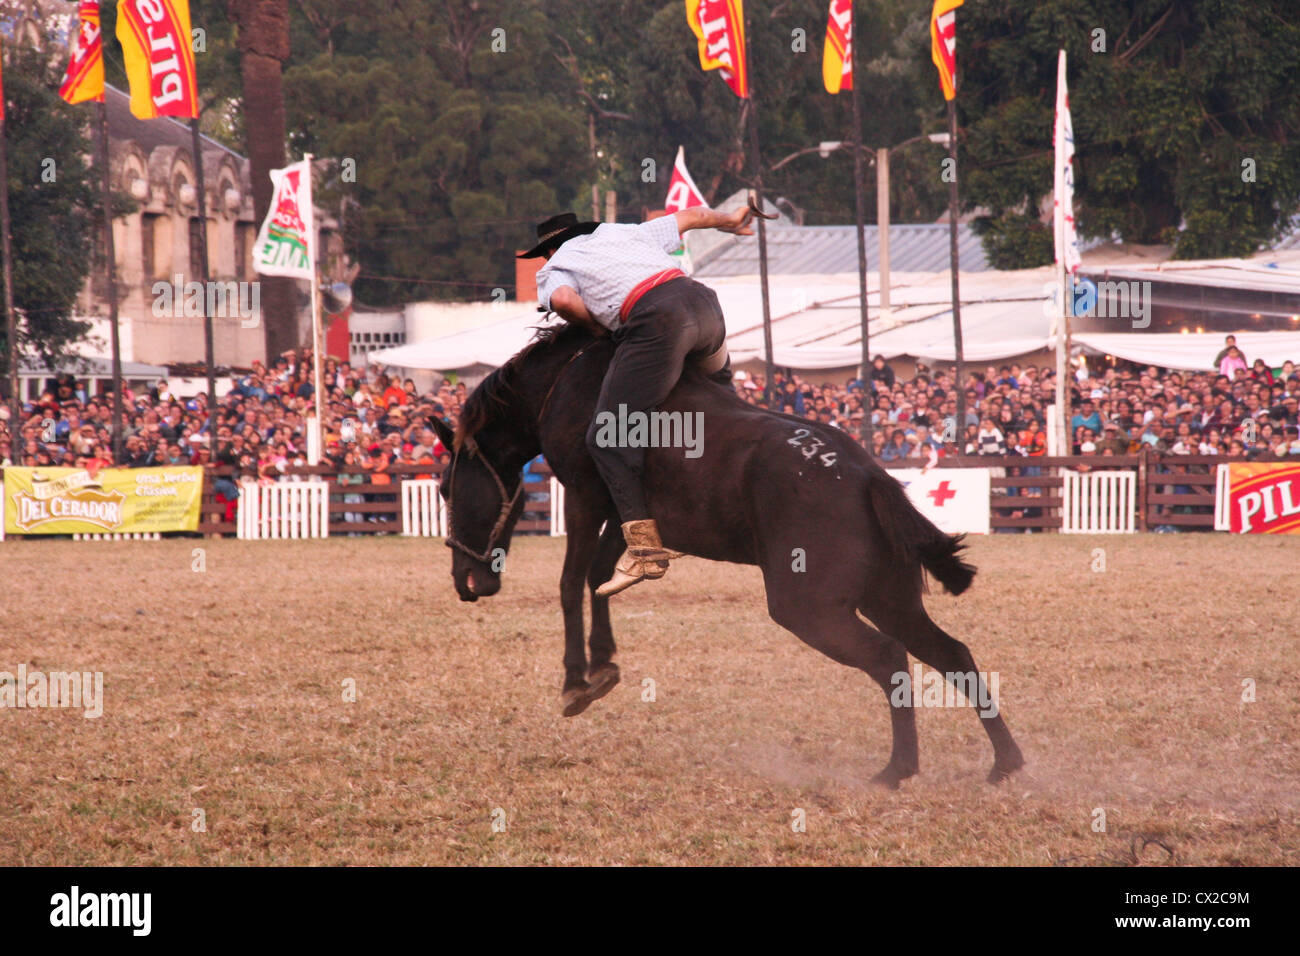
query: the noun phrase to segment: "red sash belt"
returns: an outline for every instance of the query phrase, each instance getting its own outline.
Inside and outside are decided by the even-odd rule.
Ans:
[[[619,313],[619,323],[625,323],[632,309],[638,300],[647,292],[657,286],[679,277],[684,277],[685,273],[678,269],[673,268],[664,270],[649,277],[636,285],[629,293],[623,303]]]

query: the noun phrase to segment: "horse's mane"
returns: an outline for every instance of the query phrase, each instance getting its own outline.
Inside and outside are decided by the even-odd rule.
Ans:
[[[535,353],[557,349],[566,344],[576,345],[592,338],[591,334],[580,326],[567,322],[539,328],[532,341],[502,365],[490,373],[471,393],[463,406],[455,434],[454,446],[457,452],[464,442],[478,433],[492,421],[497,410],[507,404],[509,398],[515,394],[520,366]]]

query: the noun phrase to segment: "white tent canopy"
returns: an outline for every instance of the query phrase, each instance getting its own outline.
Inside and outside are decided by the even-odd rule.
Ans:
[[[862,360],[857,276],[840,276],[784,277],[770,288],[774,362],[803,370],[855,366]],[[965,353],[974,362],[1023,354],[1045,347],[1050,323],[1043,311],[1042,278],[1034,271],[1017,283],[988,272],[963,284],[963,328]],[[877,292],[869,295],[873,355],[910,355],[935,360],[952,359],[950,291],[947,278],[921,274],[913,285],[899,275],[889,316],[881,313]],[[532,310],[517,312],[494,322],[429,340],[370,352],[369,361],[400,368],[450,371],[482,366],[497,367],[530,342],[537,328],[559,321]],[[735,363],[764,357],[761,296],[759,285],[749,278],[707,280],[718,296],[728,327],[728,346]]]
[[[1108,354],[1144,365],[1187,370],[1212,370],[1214,358],[1224,346],[1224,334],[1220,332],[1208,333],[1140,333],[1084,333],[1073,336],[1073,341],[1098,353]],[[1300,332],[1275,331],[1271,332],[1235,332],[1236,341],[1248,364],[1262,357],[1270,368],[1279,368],[1286,359],[1300,364]]]
[[[448,371],[468,368],[477,365],[500,366],[532,340],[538,327],[561,321],[534,310],[515,313],[496,322],[432,339],[368,353],[369,361],[400,368]]]
[[[855,367],[862,359],[857,275],[776,276],[769,289],[774,361],[778,366],[808,370]],[[1051,267],[1007,272],[962,273],[961,280],[964,357],[970,362],[991,362],[1054,348],[1050,299],[1056,281]],[[889,358],[901,356],[944,362],[954,361],[950,279],[947,273],[892,273],[890,310],[881,310],[876,273],[869,274],[870,352]],[[486,316],[505,315],[477,327],[413,344],[369,353],[370,361],[403,368],[449,371],[502,364],[532,340],[536,327],[559,321],[520,304],[506,313],[502,307],[484,306]],[[1145,364],[1184,369],[1209,369],[1224,340],[1222,333],[1180,334],[1133,331],[1118,333],[1076,333],[1075,346]],[[760,286],[755,276],[726,276],[700,279],[717,293],[727,322],[729,348],[734,364],[765,358]],[[1287,358],[1300,362],[1300,329],[1295,331],[1239,332],[1238,341],[1249,362],[1261,356],[1274,368]],[[1273,281],[1286,281],[1297,274],[1289,264],[1267,270]],[[1226,268],[1216,261],[1204,268]],[[1144,274],[1155,276],[1160,271],[1148,268]]]
[[[824,280],[790,285],[796,307],[783,311],[780,297],[773,295],[773,361],[778,365],[801,369],[845,368],[861,364],[861,322],[856,275],[833,284]],[[962,277],[963,352],[970,361],[985,361],[1025,354],[1048,346],[1051,321],[1044,310],[1046,270],[1030,270],[1020,273],[987,273]],[[905,355],[939,361],[953,360],[951,289],[947,275],[920,274],[913,276],[896,276],[889,313],[882,312],[877,292],[869,292],[870,352],[889,358]],[[710,282],[718,293],[729,325],[728,345],[735,363],[765,356],[760,306],[744,300],[736,288]],[[750,298],[758,298],[756,285]]]

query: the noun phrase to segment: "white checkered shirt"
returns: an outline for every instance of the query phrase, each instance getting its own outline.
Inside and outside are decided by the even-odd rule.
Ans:
[[[576,290],[591,315],[606,328],[615,329],[619,324],[618,315],[624,301],[635,286],[662,271],[681,267],[680,260],[668,254],[682,248],[675,215],[669,214],[641,224],[602,224],[594,232],[567,240],[555,253],[536,276],[539,303],[549,308],[551,294],[564,285]]]

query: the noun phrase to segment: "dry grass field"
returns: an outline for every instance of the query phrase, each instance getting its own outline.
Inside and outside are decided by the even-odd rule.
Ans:
[[[1300,697],[1294,684],[1300,633],[1300,539],[1147,534],[1133,537],[994,536],[971,543],[980,574],[966,597],[930,596],[932,616],[971,647],[980,668],[1000,672],[1000,703],[1029,763],[1008,785],[985,784],[993,753],[970,708],[920,710],[921,774],[891,793],[867,783],[889,756],[888,707],[870,679],[821,657],[768,620],[758,570],[683,559],[664,582],[637,587],[613,603],[624,683],[578,718],[559,716],[562,640],[556,591],[563,539],[517,540],[500,595],[468,606],[455,600],[442,541],[337,539],[320,542],[8,542],[1,547],[0,669],[103,671],[104,716],[54,709],[0,709],[0,864],[1191,864],[1300,864]],[[193,571],[195,546],[205,547],[206,571]],[[806,812],[806,833],[791,829],[795,809]],[[1256,701],[1243,703],[1243,680],[1254,679]],[[1106,832],[1094,832],[1095,808],[1105,808]],[[346,680],[356,681],[356,702],[344,701]],[[506,830],[491,828],[498,807]]]

